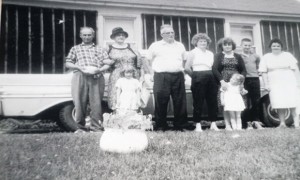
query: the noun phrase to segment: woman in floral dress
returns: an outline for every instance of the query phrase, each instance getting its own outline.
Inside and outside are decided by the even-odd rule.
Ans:
[[[110,38],[114,40],[113,44],[109,46],[108,51],[108,52],[110,59],[114,61],[114,63],[111,68],[111,72],[108,83],[108,105],[110,109],[115,110],[116,108],[116,90],[115,86],[117,81],[120,77],[120,73],[123,69],[124,66],[133,66],[137,71],[138,72],[136,76],[138,79],[140,78],[142,73],[141,68],[142,64],[138,52],[134,51],[131,49],[129,44],[125,43],[126,38],[128,37],[128,33],[125,31],[120,27],[115,27],[112,31]]]

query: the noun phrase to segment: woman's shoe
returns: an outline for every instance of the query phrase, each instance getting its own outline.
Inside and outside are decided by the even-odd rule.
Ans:
[[[287,128],[286,124],[282,123],[276,128],[280,129],[284,129]]]
[[[231,131],[234,130],[230,127],[225,127],[225,130],[227,131]]]
[[[200,123],[196,123],[196,127],[194,131],[197,132],[202,132],[202,130],[203,132],[202,127]]]
[[[212,122],[210,128],[210,130],[219,131],[220,131],[218,127],[217,127],[215,122]]]

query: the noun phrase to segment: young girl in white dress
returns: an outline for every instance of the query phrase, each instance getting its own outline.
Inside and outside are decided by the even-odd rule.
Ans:
[[[227,90],[221,90],[221,103],[224,107],[224,111],[229,111],[230,117],[230,121],[231,127],[226,127],[226,130],[242,130],[241,113],[245,108],[245,105],[242,96],[243,95],[247,93],[247,90],[245,90],[243,84],[245,79],[244,76],[236,73],[237,74],[233,74],[228,84]]]
[[[122,71],[121,74],[121,78],[118,79],[116,83],[117,95],[116,99],[117,99],[116,109],[118,112],[116,113],[125,113],[129,111],[137,111],[141,105],[141,84],[135,77],[136,72],[133,66],[125,66]]]
[[[121,78],[118,79],[115,86],[116,90],[116,108],[114,112],[110,114],[104,114],[104,120],[103,124],[105,128],[131,129],[141,129],[143,130],[152,129],[152,115],[143,115],[141,108],[142,103],[141,96],[142,85],[140,81],[136,79],[136,71],[134,67],[130,66],[124,66],[120,74]]]

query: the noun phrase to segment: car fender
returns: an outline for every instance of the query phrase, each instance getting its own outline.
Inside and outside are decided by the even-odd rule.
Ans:
[[[19,116],[35,116],[47,110],[55,107],[58,105],[68,102],[72,102],[72,98],[70,97],[61,98],[61,97],[46,98],[42,98],[36,97],[37,98],[30,97],[30,103],[28,103],[28,98],[24,97],[24,98],[17,97],[19,98],[6,98],[0,103],[4,104],[2,106],[2,116],[10,117]]]
[[[72,74],[59,74],[61,75],[44,74],[40,75],[36,74],[4,74],[0,76],[0,99],[2,107],[2,116],[8,116],[12,117],[17,116],[34,116],[52,107],[62,103],[72,101],[71,90],[71,82]]]

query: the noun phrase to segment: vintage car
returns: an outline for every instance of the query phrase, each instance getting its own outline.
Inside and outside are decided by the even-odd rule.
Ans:
[[[75,110],[71,95],[71,83],[72,73],[65,74],[0,74],[0,114],[3,119],[8,117],[28,119],[29,118],[43,118],[56,120],[59,125],[68,131],[72,131],[76,129],[76,124],[74,120]],[[262,91],[262,96],[260,104],[262,110],[260,111],[262,121],[267,126],[276,126],[280,123],[276,112],[271,108],[268,95],[267,93]],[[149,100],[147,106],[143,110],[143,114],[154,114],[154,100],[152,90],[153,84],[148,76],[146,76],[145,81],[148,89],[152,95]],[[190,87],[191,82],[190,78],[186,75],[186,82],[187,102],[188,116],[192,118],[193,106],[192,97]],[[289,110],[286,113],[286,121],[288,125],[293,123]],[[173,113],[172,103],[169,103],[168,113],[168,117],[172,117]],[[105,92],[103,103],[104,111],[108,111],[106,100],[106,94]],[[108,78],[109,74],[105,74],[106,83]],[[222,114],[219,112],[219,118],[222,119]],[[204,110],[206,112],[205,107]]]

